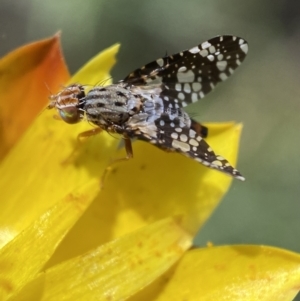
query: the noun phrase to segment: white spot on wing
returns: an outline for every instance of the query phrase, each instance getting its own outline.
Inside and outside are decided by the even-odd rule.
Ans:
[[[185,98],[185,97],[184,93],[180,92],[178,95],[178,97],[180,100],[184,100]]]
[[[164,64],[164,62],[162,58],[159,58],[161,59],[156,60],[157,63],[161,68]]]
[[[207,41],[205,43],[204,41],[201,45],[201,46],[203,49],[208,48],[212,45]]]
[[[183,73],[177,73],[177,76],[178,82],[182,83],[187,82],[185,83],[193,82],[195,78],[195,76],[192,70],[188,70],[187,72]]]
[[[189,83],[185,83],[184,86],[184,92],[189,93],[191,93],[191,87]]]
[[[211,163],[211,164],[217,167],[222,167],[222,162],[221,162],[217,160],[216,160]]]
[[[219,74],[219,78],[223,81],[227,79],[229,77],[224,73],[223,72]]]
[[[190,145],[186,143],[176,140],[173,140],[172,143],[172,147],[176,148],[174,149],[179,149],[184,152],[186,152],[190,151]]]
[[[189,142],[192,146],[197,146],[195,147],[199,146],[199,143],[194,139],[190,139]]]
[[[189,132],[189,137],[191,138],[195,138],[196,136],[196,132],[194,130],[190,129]]]
[[[180,135],[180,140],[183,142],[187,142],[188,139],[187,135],[183,134]]]
[[[181,91],[182,88],[180,83],[176,83],[175,88],[176,91]]]
[[[226,69],[227,65],[227,61],[218,61],[216,64],[217,68],[221,71],[224,71]]]
[[[244,44],[240,46],[241,49],[246,55],[248,51],[248,45],[246,44]]]
[[[174,131],[171,135],[171,138],[176,139],[178,139],[178,134],[175,132]]]
[[[209,52],[212,54],[216,52],[216,50],[214,46],[210,46],[209,48]]]
[[[214,56],[210,54],[210,55],[207,56],[207,57],[210,61],[214,61],[215,57]]]
[[[192,48],[188,51],[191,53],[197,53],[201,50],[197,47],[199,46],[196,46]]]
[[[184,72],[188,69],[184,66],[183,66],[179,68],[178,71],[179,72]]]
[[[201,163],[202,163],[202,164],[207,166],[207,162],[206,162],[199,158],[195,158],[195,160]]]
[[[192,93],[192,95],[191,99],[193,103],[198,101],[199,97],[197,93]]]
[[[193,91],[197,92],[201,90],[202,86],[200,83],[196,82],[194,82],[193,84],[192,82],[192,87]]]
[[[200,51],[200,55],[203,57],[206,57],[208,55],[208,51],[205,49],[204,49]]]

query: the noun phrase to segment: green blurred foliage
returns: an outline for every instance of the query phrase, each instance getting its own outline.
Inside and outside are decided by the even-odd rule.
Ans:
[[[122,44],[117,66],[113,71],[114,80],[121,79],[134,69],[159,57],[191,47],[216,35],[227,34],[239,35],[249,41],[249,53],[245,62],[232,77],[204,100],[188,108],[199,121],[220,121],[235,120],[244,123],[238,167],[247,180],[243,183],[234,181],[231,189],[218,209],[196,239],[197,244],[203,245],[209,240],[217,244],[248,243],[273,245],[300,252],[299,232],[300,228],[300,161],[299,157],[300,141],[300,88],[299,81],[300,75],[299,44],[300,32],[300,1],[258,0],[188,0],[184,1],[158,0],[147,1],[135,0],[114,0],[106,1],[96,0],[82,1],[34,0],[20,1],[0,0],[0,56],[24,43],[49,36],[61,29],[63,49],[71,71],[73,72],[99,51],[118,41]]]

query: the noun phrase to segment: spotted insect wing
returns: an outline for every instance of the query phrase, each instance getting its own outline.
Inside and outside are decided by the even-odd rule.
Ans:
[[[207,128],[191,118],[182,108],[201,99],[208,93],[220,82],[226,80],[243,61],[248,51],[248,45],[246,41],[234,36],[220,36],[209,40],[197,46],[179,53],[158,59],[132,72],[123,80],[113,85],[107,86],[96,86],[83,96],[81,85],[72,85],[72,92],[75,88],[81,92],[77,94],[78,101],[71,110],[69,105],[67,113],[58,96],[51,97],[51,107],[56,107],[63,118],[70,111],[74,116],[68,116],[68,119],[80,121],[84,112],[85,116],[88,121],[97,125],[100,129],[119,134],[123,136],[128,157],[132,157],[131,139],[135,138],[146,141],[164,150],[178,152],[189,157],[206,166],[226,173],[240,180],[244,180],[243,176],[224,158],[214,152],[204,139],[208,134]],[[69,95],[61,92],[57,95]],[[76,116],[75,107],[79,112]]]

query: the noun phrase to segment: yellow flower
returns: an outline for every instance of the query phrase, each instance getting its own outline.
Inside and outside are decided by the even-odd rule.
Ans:
[[[72,126],[52,119],[53,112],[48,110],[42,111],[47,104],[48,87],[54,93],[58,91],[61,84],[67,85],[71,83],[96,84],[110,78],[109,72],[115,62],[115,56],[119,46],[115,45],[99,54],[70,79],[59,49],[58,36],[28,45],[9,54],[0,61],[0,83],[1,95],[0,104],[1,138],[0,189],[1,193],[0,214],[0,300],[124,300],[128,298],[140,300],[292,300],[300,286],[300,257],[296,254],[272,248],[256,246],[226,246],[189,250],[195,233],[207,219],[230,185],[231,179],[225,175],[202,166],[178,154],[165,153],[144,142],[133,143],[134,159],[114,166],[107,176],[102,190],[100,183],[101,176],[112,158],[125,157],[124,149],[116,151],[120,139],[104,133],[90,138],[79,144],[76,139],[79,133],[91,128],[90,124],[83,122]],[[210,134],[208,141],[217,151],[235,164],[241,127],[233,123],[209,124]]]

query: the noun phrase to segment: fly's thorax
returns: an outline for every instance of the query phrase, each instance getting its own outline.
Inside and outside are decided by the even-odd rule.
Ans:
[[[89,91],[85,99],[85,103],[83,108],[86,113],[86,116],[88,120],[100,126],[103,125],[110,125],[112,124],[121,125],[140,110],[141,104],[140,99],[131,92],[129,88],[125,88],[123,85],[119,84],[117,85],[112,85],[104,87],[97,87]]]

